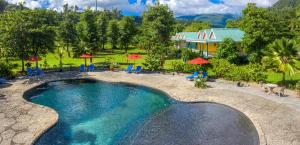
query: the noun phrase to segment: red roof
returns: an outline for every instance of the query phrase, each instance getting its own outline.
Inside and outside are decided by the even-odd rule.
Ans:
[[[208,60],[204,59],[199,57],[199,58],[194,59],[188,62],[190,64],[197,64],[198,65],[207,64],[210,62]]]

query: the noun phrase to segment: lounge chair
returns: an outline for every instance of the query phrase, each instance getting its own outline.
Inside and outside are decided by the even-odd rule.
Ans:
[[[208,77],[208,73],[207,72],[203,72],[201,77],[203,78],[207,78]]]
[[[140,73],[142,69],[142,67],[141,66],[137,66],[137,68],[133,71],[137,74]]]
[[[27,68],[27,76],[30,77],[34,76],[34,72],[31,68]]]
[[[0,78],[0,85],[3,84],[7,83],[7,80],[3,78]]]
[[[192,80],[198,77],[199,73],[200,72],[194,72],[193,75],[186,77],[186,79],[191,80]]]
[[[133,66],[132,65],[128,65],[126,72],[129,73],[133,72],[132,71]]]
[[[38,76],[43,76],[44,74],[44,70],[43,72],[40,68],[36,68],[35,71]]]
[[[86,65],[82,64],[80,66],[80,72],[84,72],[85,70],[85,66]]]
[[[93,72],[95,69],[95,68],[94,64],[90,64],[89,67],[89,71]]]

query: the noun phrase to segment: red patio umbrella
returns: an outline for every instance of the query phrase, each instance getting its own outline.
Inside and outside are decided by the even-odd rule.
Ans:
[[[27,58],[27,61],[34,62],[36,62],[36,67],[38,67],[38,61],[39,61],[43,60],[39,57],[37,56],[31,56]]]
[[[204,59],[199,57],[199,58],[194,59],[188,62],[189,64],[193,64],[200,65],[207,64],[210,62],[208,60]]]
[[[132,54],[128,56],[129,61],[130,60],[134,60],[134,64],[135,64],[135,60],[142,59],[144,57],[138,54]]]
[[[79,57],[81,58],[84,58],[85,60],[85,66],[87,66],[86,63],[86,59],[88,58],[92,58],[94,57],[90,54],[83,54]]]

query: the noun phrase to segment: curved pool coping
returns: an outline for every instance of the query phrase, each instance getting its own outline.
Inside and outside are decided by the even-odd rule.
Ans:
[[[154,88],[156,87],[149,86],[142,84],[126,81],[111,81],[103,80],[95,78],[66,78],[64,79],[56,79],[50,80],[40,83],[28,88],[23,92],[22,97],[26,102],[35,105],[39,106],[43,108],[47,108],[49,110],[55,115],[54,117],[55,119],[51,122],[48,123],[42,131],[34,135],[32,140],[29,144],[34,144],[41,136],[53,127],[55,126],[58,121],[59,117],[58,113],[52,108],[34,103],[29,101],[28,98],[25,97],[25,93],[38,87],[44,84],[46,84],[52,82],[68,80],[91,80],[116,84],[118,83],[132,85],[136,87],[145,87],[153,90],[163,94],[171,100],[174,100],[180,103],[188,104],[193,103],[213,103],[223,105],[232,109],[239,112],[249,119],[254,126],[258,134],[258,137],[260,145],[267,145],[267,140],[263,131],[260,125],[253,115],[251,115],[246,113],[239,109],[228,104],[224,104],[223,102],[211,101],[187,101],[189,102],[179,100],[174,96],[159,88]]]

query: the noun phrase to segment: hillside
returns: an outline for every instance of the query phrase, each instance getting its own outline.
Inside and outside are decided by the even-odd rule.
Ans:
[[[225,27],[226,25],[227,20],[238,19],[236,18],[240,17],[232,14],[201,14],[197,15],[183,16],[181,16],[176,18],[177,20],[184,21],[200,21],[207,22],[211,23],[212,27]]]
[[[295,7],[299,4],[300,4],[300,0],[280,0],[272,6],[274,7],[272,8],[277,8],[278,9],[290,7],[294,8]]]

